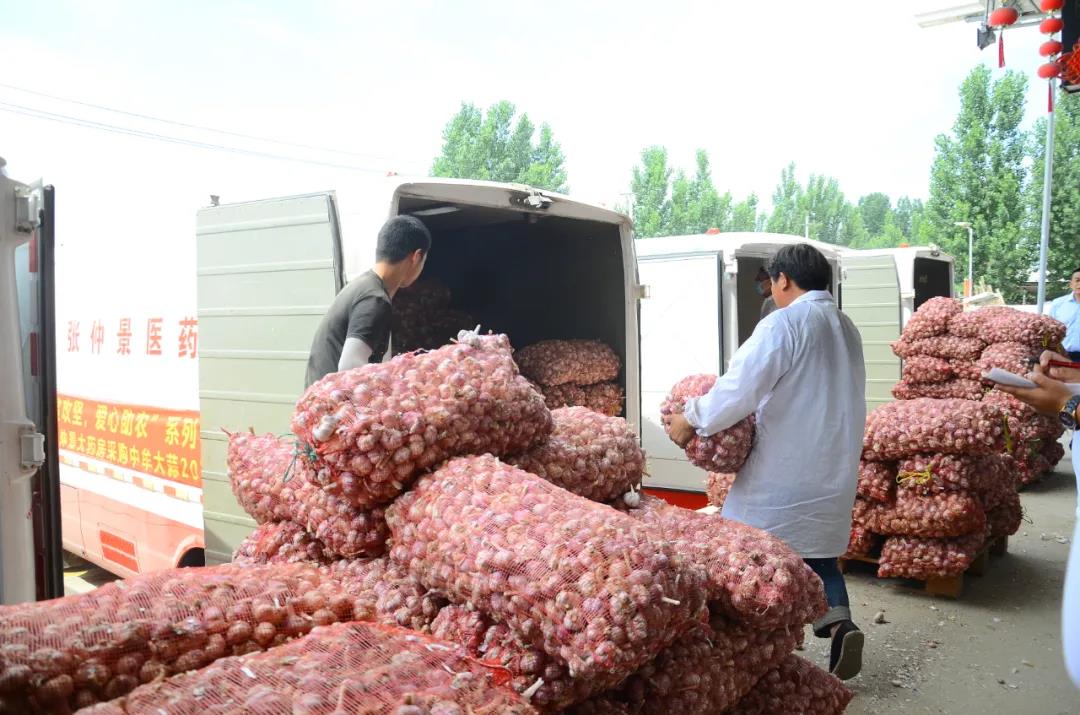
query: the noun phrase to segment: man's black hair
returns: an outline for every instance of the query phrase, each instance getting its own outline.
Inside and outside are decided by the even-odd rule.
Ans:
[[[412,216],[400,215],[387,220],[380,230],[378,236],[376,255],[376,261],[394,264],[404,260],[414,252],[420,250],[426,254],[431,248],[432,239],[428,228],[417,218]]]
[[[823,254],[811,245],[802,243],[782,247],[771,260],[768,267],[768,273],[775,282],[782,272],[802,290],[827,290],[831,283],[831,267]]]
[[[1070,278],[1077,273],[1080,272],[1080,267],[1076,267],[1070,274]]]
[[[764,266],[761,266],[755,276],[755,282],[760,282],[766,280],[770,280],[770,277]]]

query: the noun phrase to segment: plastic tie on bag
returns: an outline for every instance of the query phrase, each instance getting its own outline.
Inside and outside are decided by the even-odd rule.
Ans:
[[[925,470],[917,471],[904,471],[898,472],[896,480],[899,485],[906,485],[912,483],[919,485],[925,484],[932,480],[933,476],[933,470],[928,466]]]

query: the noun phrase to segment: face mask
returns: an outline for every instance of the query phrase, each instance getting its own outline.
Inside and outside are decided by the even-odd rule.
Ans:
[[[755,291],[759,296],[763,296],[765,293],[765,286],[764,282],[755,283]]]

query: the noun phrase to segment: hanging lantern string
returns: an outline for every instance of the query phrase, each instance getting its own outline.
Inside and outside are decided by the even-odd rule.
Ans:
[[[994,28],[998,28],[998,50],[999,68],[1005,67],[1004,42],[1004,32],[1005,28],[1014,24],[1019,18],[1019,12],[1016,8],[1010,7],[998,7],[990,13],[987,19],[987,26]]]

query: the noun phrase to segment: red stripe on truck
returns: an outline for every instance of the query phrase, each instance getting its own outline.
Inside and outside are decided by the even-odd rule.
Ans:
[[[99,537],[103,547],[109,547],[117,551],[133,557],[135,556],[135,543],[111,533],[103,530],[99,530]]]
[[[34,274],[38,273],[38,268],[39,264],[38,257],[38,235],[37,231],[34,231],[28,245],[28,268],[30,273]]]
[[[102,548],[102,554],[104,558],[135,572],[139,571],[138,563],[136,559],[132,558],[103,545]]]
[[[662,499],[673,505],[689,509],[697,510],[708,506],[708,501],[706,495],[701,492],[694,492],[668,489],[654,488],[645,488],[643,492]]]

